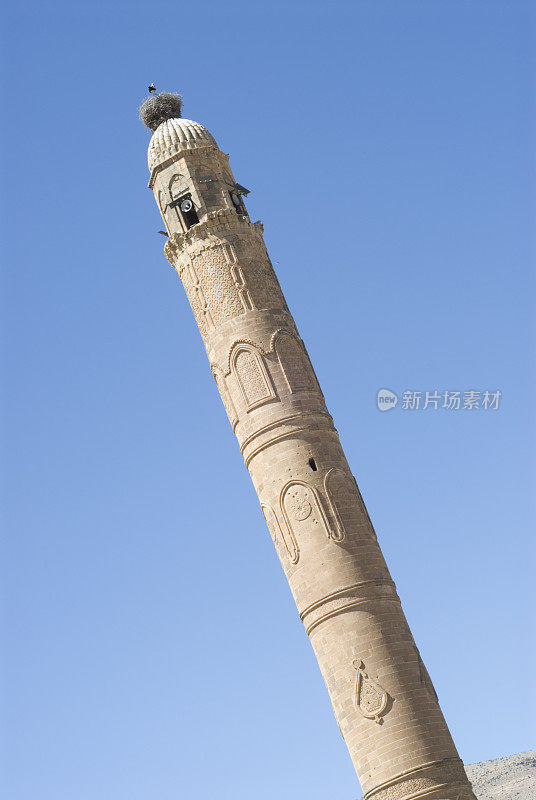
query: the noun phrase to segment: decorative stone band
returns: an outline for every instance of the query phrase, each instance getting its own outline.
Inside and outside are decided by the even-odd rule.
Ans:
[[[168,239],[164,248],[165,256],[172,266],[177,270],[177,259],[184,255],[185,248],[197,241],[203,240],[211,233],[215,235],[239,229],[246,229],[256,238],[261,240],[264,246],[263,231],[263,224],[259,221],[253,223],[245,216],[237,215],[235,211],[230,209],[222,209],[208,213],[204,219],[183,233],[177,232],[172,234]]]
[[[272,431],[282,426],[286,426],[290,424],[296,424],[297,420],[301,420],[305,417],[315,417],[320,414],[324,417],[328,417],[328,422],[331,428],[333,420],[329,414],[330,413],[315,411],[305,413],[301,412],[286,416],[269,423],[263,426],[248,436],[240,445],[241,454],[244,455],[246,448],[255,440],[259,437]],[[267,439],[262,444],[267,444],[271,440]],[[289,427],[289,431],[293,430]]]
[[[333,421],[328,412],[316,411],[294,415],[290,415],[267,424],[250,435],[241,445],[241,451],[247,468],[252,459],[270,446],[309,430],[317,430],[322,429],[338,438],[338,434],[333,425]],[[306,424],[297,424],[306,420]]]
[[[316,601],[301,611],[300,616],[308,636],[319,625],[329,619],[340,614],[358,607],[364,604],[380,600],[386,600],[401,603],[396,591],[394,582],[387,580],[368,580],[345,587]]]
[[[432,762],[400,774],[372,789],[365,793],[363,800],[419,800],[424,797],[430,800],[476,800],[474,793],[467,788],[468,781],[461,759],[449,759],[439,762]]]

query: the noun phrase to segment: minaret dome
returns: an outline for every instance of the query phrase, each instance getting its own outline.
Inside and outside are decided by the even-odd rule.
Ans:
[[[210,132],[202,125],[192,120],[180,118],[172,118],[161,123],[153,134],[148,149],[148,164],[151,171],[157,166],[184,150],[189,150],[209,146],[217,147],[217,144]]]
[[[181,151],[210,146],[217,147],[216,142],[208,130],[197,122],[181,117],[182,100],[178,94],[164,92],[147,98],[140,108],[140,116],[145,125],[154,132],[148,148],[148,162],[151,173],[154,168],[175,156]]]

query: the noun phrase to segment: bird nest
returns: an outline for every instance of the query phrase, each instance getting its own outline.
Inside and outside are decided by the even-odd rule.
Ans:
[[[183,101],[181,97],[175,93],[162,92],[146,99],[139,109],[140,117],[144,124],[154,132],[161,123],[171,118],[180,118]]]

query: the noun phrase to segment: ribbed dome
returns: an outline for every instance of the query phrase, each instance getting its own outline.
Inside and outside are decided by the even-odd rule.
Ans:
[[[148,150],[148,164],[151,171],[159,164],[165,161],[180,151],[206,146],[217,146],[213,137],[207,129],[195,121],[181,118],[173,117],[160,124],[152,136]]]

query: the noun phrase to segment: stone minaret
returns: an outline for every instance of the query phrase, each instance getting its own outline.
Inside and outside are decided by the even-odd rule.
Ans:
[[[165,93],[149,98],[140,110],[143,121],[154,131],[148,150],[150,183],[169,236],[164,253],[181,279],[201,334],[211,369],[259,499],[260,506],[321,669],[340,728],[356,768],[366,800],[470,800],[475,797],[441,711],[434,688],[412,636],[369,517],[342,448],[306,350],[284,298],[264,243],[262,223],[250,221],[244,201],[247,190],[235,181],[228,159],[207,129],[195,122],[180,118],[181,101],[178,96]]]

